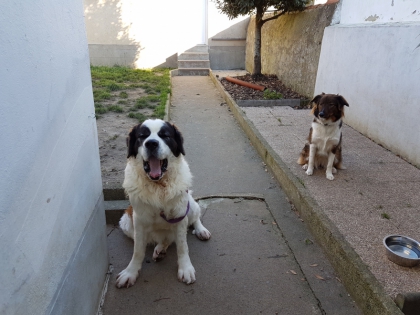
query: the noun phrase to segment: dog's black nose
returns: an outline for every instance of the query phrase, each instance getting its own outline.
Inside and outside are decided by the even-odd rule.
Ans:
[[[322,110],[319,114],[319,117],[323,118],[325,115],[323,111]]]
[[[150,140],[146,142],[145,145],[147,149],[152,150],[156,149],[159,145],[159,142],[156,140]]]

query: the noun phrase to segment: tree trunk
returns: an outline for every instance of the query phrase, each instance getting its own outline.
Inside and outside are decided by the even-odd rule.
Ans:
[[[261,64],[261,33],[263,23],[262,20],[264,12],[262,8],[257,8],[255,23],[255,31],[254,52],[254,66],[252,76],[259,75],[261,74],[262,67]]]

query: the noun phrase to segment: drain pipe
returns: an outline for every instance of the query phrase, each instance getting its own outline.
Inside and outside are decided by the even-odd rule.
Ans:
[[[233,83],[247,87],[258,90],[263,91],[266,89],[264,86],[259,85],[251,83],[237,79],[228,76],[224,78],[226,79],[226,80]]]

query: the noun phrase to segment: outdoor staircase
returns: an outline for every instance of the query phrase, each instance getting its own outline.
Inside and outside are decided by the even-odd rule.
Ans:
[[[209,57],[208,46],[206,45],[198,45],[194,47],[187,50],[183,53],[178,56],[178,76],[204,76],[209,75],[210,63]]]

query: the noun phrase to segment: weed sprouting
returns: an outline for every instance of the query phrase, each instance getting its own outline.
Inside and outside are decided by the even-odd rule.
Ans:
[[[282,94],[272,90],[268,89],[266,89],[263,93],[263,98],[268,100],[277,99],[282,99],[283,97],[283,95]]]

